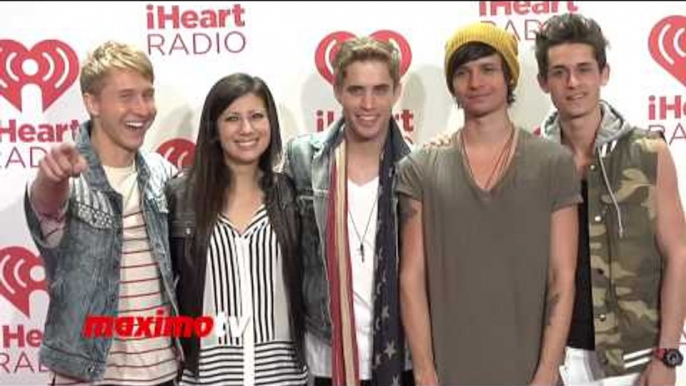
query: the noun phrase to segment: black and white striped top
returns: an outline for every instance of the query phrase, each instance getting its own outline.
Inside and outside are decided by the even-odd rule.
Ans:
[[[264,206],[261,206],[244,232],[240,234],[227,218],[220,216],[213,230],[208,249],[208,260],[204,293],[204,315],[215,315],[214,333],[201,339],[198,379],[193,376],[190,371],[184,370],[181,385],[304,385],[307,380],[306,370],[297,364],[295,347],[291,339],[288,310],[288,301],[283,277],[281,251]]]

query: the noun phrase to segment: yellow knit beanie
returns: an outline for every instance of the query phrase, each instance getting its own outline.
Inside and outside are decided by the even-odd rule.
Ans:
[[[513,90],[516,88],[520,73],[520,69],[518,61],[518,49],[517,42],[514,36],[503,29],[487,22],[477,22],[458,29],[447,42],[445,46],[445,74],[449,89],[452,90],[452,83],[451,74],[448,74],[448,70],[449,62],[455,52],[464,45],[471,42],[478,42],[486,44],[495,49],[504,59],[510,71],[511,77],[510,85]]]

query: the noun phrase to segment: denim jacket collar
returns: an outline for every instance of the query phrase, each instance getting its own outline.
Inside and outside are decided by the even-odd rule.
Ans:
[[[88,168],[84,173],[94,189],[103,191],[114,192],[114,190],[110,185],[99,157],[92,145],[91,136],[93,128],[92,120],[82,122],[76,142],[76,147],[86,160]],[[135,159],[138,175],[138,181],[141,187],[145,187],[150,177],[150,171],[140,151],[136,151]]]

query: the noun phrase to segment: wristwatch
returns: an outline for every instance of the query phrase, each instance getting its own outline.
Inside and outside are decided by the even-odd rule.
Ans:
[[[662,361],[667,367],[672,368],[679,366],[683,363],[683,356],[677,348],[656,348],[654,352],[655,357]]]

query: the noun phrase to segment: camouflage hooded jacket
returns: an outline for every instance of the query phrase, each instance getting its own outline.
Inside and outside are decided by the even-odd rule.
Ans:
[[[655,241],[655,195],[657,172],[657,160],[656,143],[663,140],[660,134],[642,130],[628,124],[622,116],[606,102],[601,101],[602,119],[595,141],[595,157],[587,173],[588,193],[588,223],[593,315],[596,353],[607,377],[642,371],[650,359],[659,337],[659,298],[663,261]],[[561,133],[557,113],[547,118],[542,129],[545,137],[561,143]]]

